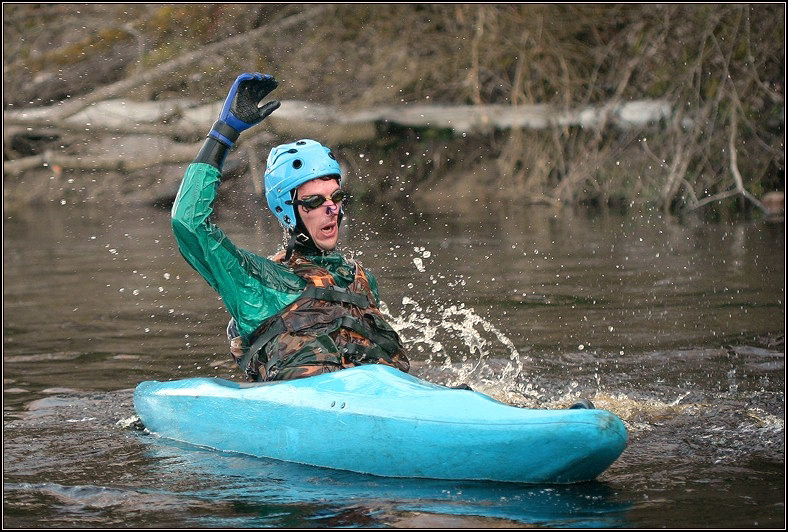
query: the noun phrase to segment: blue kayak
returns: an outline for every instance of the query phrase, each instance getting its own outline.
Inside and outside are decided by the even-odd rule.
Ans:
[[[464,480],[483,480],[529,483],[571,483],[592,480],[612,464],[626,448],[627,432],[622,420],[608,411],[591,409],[546,410],[518,408],[497,401],[478,392],[442,387],[384,365],[372,364],[297,380],[262,383],[239,383],[217,378],[192,378],[165,382],[147,381],[138,384],[134,394],[135,410],[148,431],[163,437],[218,450],[380,476]]]

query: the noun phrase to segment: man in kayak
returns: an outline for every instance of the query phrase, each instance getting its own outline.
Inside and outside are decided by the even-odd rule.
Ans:
[[[258,124],[281,105],[278,101],[261,102],[278,84],[272,76],[245,72],[237,78],[230,90],[218,117],[193,163],[187,168],[172,209],[172,226],[180,252],[193,268],[218,292],[231,316],[227,331],[232,355],[250,380],[280,380],[300,378],[369,363],[386,364],[407,372],[410,365],[399,337],[378,309],[380,300],[376,278],[355,261],[349,261],[336,250],[346,193],[342,188],[342,171],[330,150],[313,140],[306,139],[274,147],[268,156],[264,179],[264,190],[269,207],[287,233],[287,247],[273,258],[265,258],[236,247],[210,219],[217,194],[225,157],[242,132]]]

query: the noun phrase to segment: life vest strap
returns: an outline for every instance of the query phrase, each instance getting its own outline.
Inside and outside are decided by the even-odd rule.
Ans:
[[[320,287],[310,284],[305,289],[300,297],[307,297],[332,302],[347,303],[363,309],[370,307],[370,302],[367,296],[359,293],[352,292],[345,288],[342,288],[336,285],[331,285]]]
[[[287,329],[282,319],[278,315],[273,317],[273,320],[267,320],[263,325],[270,323],[264,332],[259,336],[255,340],[246,351],[242,357],[238,361],[238,365],[245,371],[250,361],[267,343],[280,334],[287,331]]]
[[[342,317],[337,320],[340,327],[353,331],[360,334],[379,346],[388,353],[394,353],[398,351],[399,347],[398,343],[379,331],[374,329],[362,320],[355,317],[347,315]]]

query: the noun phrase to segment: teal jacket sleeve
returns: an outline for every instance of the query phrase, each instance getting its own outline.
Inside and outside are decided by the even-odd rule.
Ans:
[[[187,169],[172,208],[171,218],[174,235],[180,252],[187,262],[218,292],[231,316],[236,320],[240,333],[245,336],[254,331],[264,320],[273,315],[296,299],[305,287],[305,281],[281,265],[235,246],[222,230],[210,221],[220,182],[220,171],[212,165],[203,163],[193,163]]]

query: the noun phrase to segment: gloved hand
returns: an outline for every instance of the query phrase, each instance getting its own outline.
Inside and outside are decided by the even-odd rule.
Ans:
[[[227,96],[217,121],[208,135],[231,149],[240,133],[259,123],[268,116],[281,105],[279,101],[270,101],[259,107],[260,101],[276,88],[278,84],[274,78],[268,74],[252,73],[243,73],[237,77]]]

